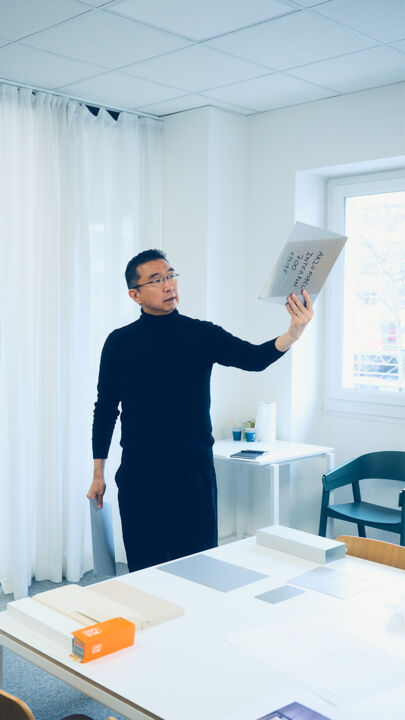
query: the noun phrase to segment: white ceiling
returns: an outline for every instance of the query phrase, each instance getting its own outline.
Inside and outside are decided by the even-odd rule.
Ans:
[[[0,0],[0,79],[51,91],[113,109],[125,109],[160,116],[208,104],[246,115],[394,83],[405,80],[405,0]]]

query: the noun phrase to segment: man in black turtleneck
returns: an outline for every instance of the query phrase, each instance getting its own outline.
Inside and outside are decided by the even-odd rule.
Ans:
[[[295,295],[288,297],[286,306],[291,319],[288,331],[277,338],[259,345],[254,345],[233,336],[218,326],[181,315],[177,310],[178,299],[177,274],[167,261],[165,254],[158,250],[146,250],[129,261],[125,274],[130,297],[141,306],[141,317],[136,321],[111,333],[106,340],[101,357],[97,400],[95,404],[93,427],[94,478],[87,496],[102,506],[105,489],[104,468],[120,403],[122,459],[116,475],[119,505],[128,566],[131,571],[217,546],[217,492],[212,450],[213,441],[210,414],[210,378],[213,363],[254,371],[261,371],[278,359],[299,338],[312,316],[312,302],[304,290],[305,307]]]

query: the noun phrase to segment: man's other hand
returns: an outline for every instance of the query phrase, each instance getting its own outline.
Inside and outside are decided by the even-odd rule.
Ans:
[[[103,476],[94,476],[93,481],[91,485],[87,494],[87,498],[96,499],[98,508],[101,509],[103,506],[103,497],[106,489],[106,485]]]

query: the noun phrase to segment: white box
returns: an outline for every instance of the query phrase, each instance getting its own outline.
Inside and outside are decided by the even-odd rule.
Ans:
[[[273,525],[256,531],[256,543],[263,546],[310,560],[317,563],[325,564],[341,558],[345,557],[346,545],[341,542],[284,526],[280,525]]]
[[[85,627],[87,623],[81,623],[73,620],[37,602],[31,597],[27,597],[16,601],[9,602],[7,606],[7,615],[18,623],[26,627],[28,632],[39,635],[47,641],[62,647],[69,653],[71,653],[72,645],[72,637],[71,632]]]

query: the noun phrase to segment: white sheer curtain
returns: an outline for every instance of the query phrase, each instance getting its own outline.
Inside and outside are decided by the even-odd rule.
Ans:
[[[102,109],[96,117],[86,107],[67,99],[5,85],[0,86],[0,515],[0,577],[4,590],[22,598],[26,593],[32,577],[60,582],[62,575],[75,582],[92,566],[86,493],[91,480],[91,425],[99,357],[103,341],[110,330],[137,318],[136,308],[127,295],[123,274],[127,261],[142,248],[160,246],[161,180],[160,122],[121,113],[117,122]],[[118,450],[115,446],[107,492],[114,501],[113,465],[118,463]]]

